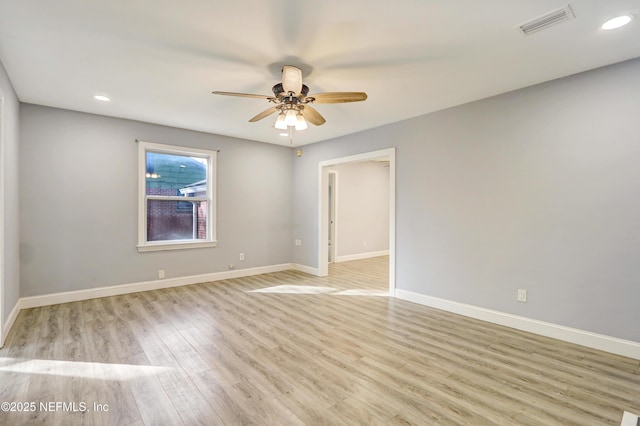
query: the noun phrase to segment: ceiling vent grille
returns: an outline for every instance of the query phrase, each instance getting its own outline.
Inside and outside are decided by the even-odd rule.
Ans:
[[[524,35],[529,35],[548,28],[554,25],[573,19],[575,16],[569,4],[561,9],[557,9],[542,16],[519,25],[518,28]]]

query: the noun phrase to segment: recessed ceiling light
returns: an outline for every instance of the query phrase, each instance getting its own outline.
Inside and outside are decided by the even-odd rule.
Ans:
[[[104,95],[94,95],[94,99],[103,102],[109,102],[111,99],[108,97]]]
[[[633,15],[621,15],[608,20],[600,27],[604,30],[611,30],[620,28],[628,24],[633,19]]]

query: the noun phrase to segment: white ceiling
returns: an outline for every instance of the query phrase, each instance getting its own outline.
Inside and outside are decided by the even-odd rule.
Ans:
[[[370,96],[366,102],[315,106],[327,118],[327,124],[294,133],[294,145],[303,145],[371,128],[612,63],[640,56],[640,18],[620,30],[605,32],[599,27],[607,18],[629,12],[640,14],[640,0],[572,0],[570,4],[577,18],[525,38],[516,28],[518,24],[567,5],[563,0],[396,0],[392,1],[350,0],[333,1],[301,0],[180,0],[0,0],[0,57],[21,101],[286,145],[290,143],[273,128],[275,115],[254,124],[247,120],[271,105],[266,100],[213,96],[211,90],[271,94],[271,87],[280,81],[280,69],[283,64],[301,65],[311,94],[328,91],[365,91]],[[112,97],[111,103],[100,103],[92,98],[98,92]]]

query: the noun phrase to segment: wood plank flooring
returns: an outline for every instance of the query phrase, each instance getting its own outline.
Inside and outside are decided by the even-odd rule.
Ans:
[[[0,412],[0,425],[36,424],[67,425],[245,425],[619,425],[624,411],[640,413],[640,362],[381,296],[387,291],[388,259],[384,257],[331,265],[330,277],[320,278],[291,271],[37,308],[21,312],[0,355],[0,401],[36,403],[34,412]]]

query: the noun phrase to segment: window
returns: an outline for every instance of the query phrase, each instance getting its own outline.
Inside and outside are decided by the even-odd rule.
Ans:
[[[139,142],[139,209],[138,252],[216,246],[215,222],[215,184],[216,152],[206,150]]]

